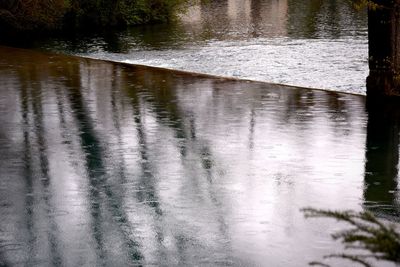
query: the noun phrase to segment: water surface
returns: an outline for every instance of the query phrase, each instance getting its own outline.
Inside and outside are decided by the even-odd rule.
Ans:
[[[322,91],[317,91],[260,83],[236,81],[135,66],[0,47],[0,265],[13,266],[141,266],[306,266],[308,262],[341,249],[328,235],[341,227],[331,220],[305,220],[299,209],[308,206],[329,209],[368,209],[383,217],[399,221],[399,194],[397,181],[399,112],[385,111],[369,116],[365,109],[365,97]]]
[[[78,35],[72,38],[55,38],[36,43],[36,47],[64,53],[68,53],[103,59],[155,66],[217,75],[324,89],[361,94],[365,94],[365,80],[368,74],[367,31],[366,10],[357,11],[352,8],[350,1],[344,0],[332,0],[326,1],[310,0],[205,0],[190,7],[177,23],[132,28],[122,32],[106,32],[102,34],[88,34]]]

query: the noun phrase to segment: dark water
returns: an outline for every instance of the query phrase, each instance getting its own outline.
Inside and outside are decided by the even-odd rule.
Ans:
[[[354,11],[349,0],[204,0],[189,9],[177,23],[133,28],[122,32],[109,32],[94,35],[88,33],[70,38],[56,38],[34,44],[38,48],[97,58],[183,70],[232,77],[318,88],[361,94],[365,94],[365,80],[368,74],[367,25],[365,10]]]
[[[308,206],[333,209],[370,209],[380,216],[395,220],[399,219],[398,162],[398,110],[370,115],[365,110],[365,98],[360,96],[206,77],[167,71],[34,52],[0,47],[0,265],[15,266],[306,266],[308,262],[338,250],[340,246],[332,241],[329,234],[341,227],[331,220],[305,220],[299,209]]]

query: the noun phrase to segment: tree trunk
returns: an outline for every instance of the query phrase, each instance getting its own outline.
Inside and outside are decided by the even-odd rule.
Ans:
[[[369,8],[368,13],[368,23],[369,45],[369,66],[370,72],[367,81],[367,98],[372,99],[384,96],[400,96],[400,0],[376,0],[375,2],[383,7],[381,7],[374,10]]]

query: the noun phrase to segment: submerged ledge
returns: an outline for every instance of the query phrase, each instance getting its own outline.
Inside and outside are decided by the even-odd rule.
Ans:
[[[1,49],[8,49],[12,54],[12,50],[16,51],[20,50],[21,52],[24,51],[27,53],[37,53],[45,55],[52,57],[56,56],[68,58],[86,59],[103,62],[108,62],[114,64],[118,64],[126,66],[136,67],[145,69],[162,71],[169,72],[177,74],[186,75],[195,78],[207,78],[221,80],[242,82],[272,86],[276,86],[276,88],[281,88],[285,87],[289,89],[298,89],[313,90],[329,92],[340,94],[352,95],[365,97],[365,95],[361,94],[339,91],[332,89],[327,89],[308,87],[286,84],[263,81],[225,76],[216,75],[204,73],[188,71],[171,68],[157,67],[158,66],[138,64],[120,61],[108,59],[104,59],[82,55],[69,55],[55,52],[43,51],[32,50],[30,49],[16,48],[4,46],[0,46]]]
[[[234,76],[229,76],[217,75],[205,73],[200,72],[188,71],[172,68],[160,67],[153,65],[149,65],[126,62],[108,59],[104,59],[85,55],[70,55],[77,57],[103,61],[107,62],[127,65],[141,67],[151,68],[179,73],[189,75],[196,77],[210,78],[226,80],[233,81],[238,81],[256,83],[279,86],[290,88],[301,89],[314,90],[331,92],[350,95],[361,96],[366,96],[365,94],[359,93],[355,93],[340,91],[333,89],[327,89],[311,87],[292,85],[293,84],[277,83],[250,79],[233,77]]]

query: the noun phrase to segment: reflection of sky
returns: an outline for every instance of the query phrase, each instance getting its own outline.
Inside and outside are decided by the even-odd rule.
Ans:
[[[6,66],[14,70],[12,74],[1,77],[1,100],[12,103],[15,118],[7,113],[1,119],[13,127],[1,128],[0,143],[5,160],[0,165],[0,212],[5,215],[0,223],[1,235],[0,260],[22,263],[62,262],[66,265],[107,265],[120,266],[135,263],[177,265],[243,265],[302,266],[337,248],[330,240],[329,232],[338,227],[331,221],[305,220],[299,209],[308,206],[337,209],[362,209],[366,126],[363,97],[316,91],[301,90],[264,84],[191,77],[174,73],[116,65],[95,61],[58,57],[50,64],[46,56],[39,57],[32,53],[3,49],[0,59],[1,71],[7,63],[16,61],[25,62],[21,67]],[[8,140],[13,142],[13,147],[5,147]]]

